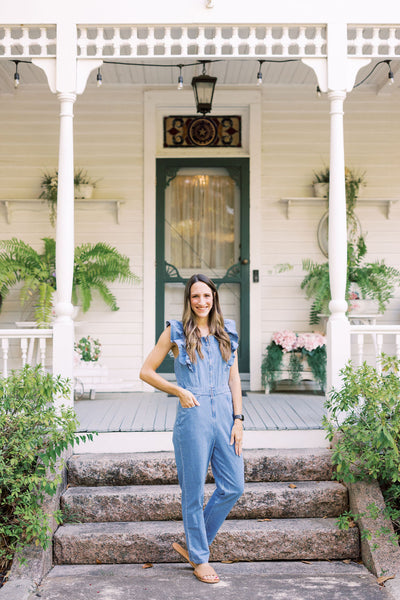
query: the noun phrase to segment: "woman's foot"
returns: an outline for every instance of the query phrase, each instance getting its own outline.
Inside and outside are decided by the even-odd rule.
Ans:
[[[217,574],[212,566],[208,563],[203,563],[195,565],[194,570],[194,575],[201,581],[205,583],[214,584],[219,582],[220,580]]]

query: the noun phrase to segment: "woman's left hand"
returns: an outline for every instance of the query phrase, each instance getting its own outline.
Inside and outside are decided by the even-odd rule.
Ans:
[[[234,424],[232,428],[231,434],[230,445],[234,444],[235,453],[240,456],[242,452],[243,436],[243,425],[241,420],[235,419]]]

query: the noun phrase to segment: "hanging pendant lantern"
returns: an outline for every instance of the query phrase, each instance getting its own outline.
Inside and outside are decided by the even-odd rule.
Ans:
[[[212,108],[212,103],[215,86],[217,81],[217,77],[212,77],[206,74],[205,67],[206,61],[200,61],[203,65],[202,75],[193,78],[191,83],[194,91],[196,107],[197,112],[204,115],[211,112]]]

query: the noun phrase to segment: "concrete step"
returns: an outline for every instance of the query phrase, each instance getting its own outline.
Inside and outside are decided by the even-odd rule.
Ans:
[[[357,527],[342,531],[337,528],[334,519],[277,519],[270,521],[244,520],[231,520],[224,523],[211,547],[211,560],[218,561],[225,560],[242,561],[356,559],[359,555],[359,533]],[[174,541],[185,544],[182,522],[166,521],[150,522],[98,523],[71,524],[60,527],[54,535],[54,564],[88,564],[180,562],[180,557],[170,548]]]
[[[178,485],[165,485],[139,486],[80,487],[68,488],[61,498],[61,506],[64,512],[71,515],[71,519],[82,522],[141,521],[181,520],[181,493]],[[305,482],[281,483],[272,482],[247,483],[243,494],[230,513],[229,518],[234,519],[332,517],[337,516],[347,508],[347,488],[338,482]],[[208,500],[216,487],[212,484],[205,484],[205,499]]]
[[[177,475],[174,454],[170,452],[150,452],[148,453],[99,454],[78,454],[71,457],[68,464],[69,470],[68,481],[71,486],[110,486],[172,484],[177,483]],[[332,474],[331,451],[327,449],[316,449],[312,449],[266,450],[246,450],[244,454],[245,462],[245,479],[249,482],[273,481],[330,480]],[[207,481],[212,481],[211,470]]]

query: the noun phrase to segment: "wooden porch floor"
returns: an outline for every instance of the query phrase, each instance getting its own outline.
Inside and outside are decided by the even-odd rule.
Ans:
[[[90,431],[105,432],[172,432],[175,418],[177,399],[162,393],[123,392],[113,393],[102,392],[97,394],[94,400],[77,400],[74,405],[80,424],[79,431],[84,432]],[[248,392],[243,399],[243,413],[245,417],[245,430],[261,431],[266,430],[309,430],[322,429],[321,420],[325,412],[324,405],[324,396],[307,394],[276,393],[268,395],[262,393]]]

